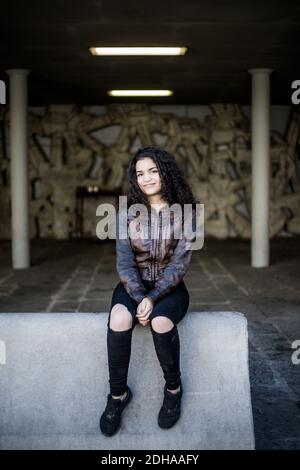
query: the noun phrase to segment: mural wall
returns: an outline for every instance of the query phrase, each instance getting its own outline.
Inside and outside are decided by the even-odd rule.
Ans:
[[[29,120],[30,238],[50,238],[65,239],[79,236],[76,224],[76,188],[86,186],[92,193],[94,188],[103,191],[99,196],[87,198],[84,202],[84,235],[95,236],[95,228],[98,221],[95,213],[98,202],[115,201],[119,193],[125,194],[128,188],[126,170],[132,154],[141,146],[160,145],[171,152],[184,172],[197,199],[205,204],[205,235],[220,238],[231,236],[251,238],[251,154],[249,121],[238,105],[213,104],[202,122],[195,118],[178,116],[174,114],[154,111],[147,104],[111,104],[105,108],[105,112],[100,115],[92,114],[92,108],[80,108],[75,105],[51,105],[44,109],[29,109]],[[293,107],[285,135],[281,135],[278,131],[271,131],[271,167],[270,236],[300,234],[300,176],[299,171],[300,113],[298,108]],[[2,105],[0,109],[0,238],[10,239],[10,199],[9,118],[8,109]]]

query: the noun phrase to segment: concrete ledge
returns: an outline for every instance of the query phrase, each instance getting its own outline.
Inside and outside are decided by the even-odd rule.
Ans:
[[[154,349],[150,329],[137,325],[133,333],[132,352],[129,373],[129,381],[134,397],[123,414],[122,427],[116,435],[110,438],[103,436],[99,429],[99,418],[105,406],[109,391],[106,344],[107,313],[0,313],[0,449],[171,449],[254,449],[254,439],[248,365],[247,321],[243,314],[236,312],[190,312],[178,326],[181,342],[181,366],[184,391],[182,402],[182,416],[176,425],[169,430],[161,430],[157,424],[157,415],[162,402],[164,380]]]

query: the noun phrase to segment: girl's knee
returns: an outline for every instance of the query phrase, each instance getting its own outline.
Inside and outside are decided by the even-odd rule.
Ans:
[[[151,320],[151,324],[152,328],[155,332],[162,333],[168,332],[169,331],[173,329],[174,325],[174,323],[168,318],[164,316],[158,316]]]
[[[132,316],[127,307],[121,304],[115,304],[110,313],[110,318],[109,325],[112,330],[117,331],[125,331],[131,328],[132,326]]]

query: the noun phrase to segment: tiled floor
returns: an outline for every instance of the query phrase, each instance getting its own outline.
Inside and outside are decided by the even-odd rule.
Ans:
[[[190,312],[197,310],[234,310],[243,312],[247,317],[249,325],[250,377],[256,439],[256,448],[261,449],[300,449],[300,365],[292,363],[292,342],[300,339],[300,237],[271,240],[271,263],[269,267],[257,269],[250,267],[250,243],[233,239],[225,240],[206,240],[203,250],[194,253],[191,267],[185,278],[191,296]],[[118,280],[115,268],[115,251],[113,242],[104,243],[97,240],[73,240],[67,241],[37,240],[31,242],[31,269],[13,270],[11,266],[11,247],[9,241],[0,241],[0,312],[94,312],[108,312],[112,290]]]

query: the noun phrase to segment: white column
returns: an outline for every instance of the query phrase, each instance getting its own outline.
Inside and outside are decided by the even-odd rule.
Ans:
[[[264,267],[269,265],[269,197],[270,175],[270,79],[271,69],[250,69],[249,72],[252,76],[252,111],[251,115],[252,125],[252,211],[251,217],[252,221],[251,228],[252,232],[251,247],[251,263],[253,267]]]
[[[11,193],[12,241],[12,265],[14,269],[28,268],[30,264],[29,214],[29,197],[28,190],[29,186],[28,169],[28,153],[27,130],[27,80],[28,70],[11,69],[6,71],[10,78],[9,82],[10,94],[10,147],[11,169]]]

